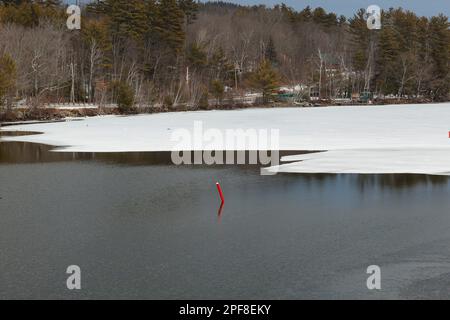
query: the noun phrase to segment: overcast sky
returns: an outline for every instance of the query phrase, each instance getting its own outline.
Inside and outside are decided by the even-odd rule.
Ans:
[[[277,0],[231,0],[233,1],[225,0],[224,1],[243,4],[264,4],[269,6],[282,2],[291,7],[297,9],[301,9],[309,5],[312,7],[316,7],[320,6],[330,11],[331,11],[348,16],[352,16],[359,8],[366,8],[370,5],[374,4],[379,5],[382,9],[387,9],[391,7],[402,7],[415,12],[420,15],[431,16],[442,12],[448,16],[450,15],[450,0],[372,0],[368,1],[364,0]]]

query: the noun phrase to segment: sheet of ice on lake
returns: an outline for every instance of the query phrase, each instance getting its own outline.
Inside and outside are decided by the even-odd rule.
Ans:
[[[386,106],[353,106],[318,108],[291,108],[253,109],[226,111],[205,111],[166,113],[125,117],[117,116],[108,116],[88,118],[83,121],[12,126],[0,129],[44,132],[40,135],[1,138],[8,141],[21,141],[47,144],[60,147],[59,152],[126,152],[169,151],[174,150],[175,144],[172,140],[173,133],[179,130],[187,130],[192,132],[194,123],[200,121],[204,129],[213,129],[219,131],[248,129],[261,130],[280,129],[280,150],[329,150],[323,153],[290,158],[298,163],[282,165],[279,169],[284,172],[327,173],[409,173],[446,174],[450,173],[450,140],[448,136],[450,129],[450,102],[441,104]],[[189,145],[178,146],[180,150],[189,150]],[[209,150],[223,147],[210,145]]]
[[[272,167],[268,170],[273,172],[294,173],[326,173],[339,174],[343,173],[354,174],[397,174],[401,173],[416,174],[445,175],[450,175],[450,149],[368,149],[364,150],[338,150],[293,156],[283,157],[281,161],[290,163]]]

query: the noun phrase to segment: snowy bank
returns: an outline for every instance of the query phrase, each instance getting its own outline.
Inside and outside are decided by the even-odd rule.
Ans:
[[[142,151],[171,151],[177,146],[182,149],[171,137],[174,131],[179,129],[192,130],[196,121],[201,121],[205,130],[216,129],[224,132],[228,129],[280,129],[280,150],[326,150],[330,151],[313,155],[303,156],[293,160],[302,160],[294,164],[282,165],[279,170],[289,172],[341,172],[364,173],[418,173],[441,174],[450,172],[450,140],[448,136],[450,129],[450,103],[444,104],[383,106],[361,106],[310,108],[254,109],[227,111],[207,111],[168,113],[124,117],[108,116],[89,118],[83,121],[7,127],[3,130],[41,131],[45,134],[33,136],[5,137],[6,141],[22,141],[40,143],[63,147],[57,151],[70,152],[119,152]],[[228,149],[227,146],[210,144],[207,149]],[[259,149],[258,144],[249,149]]]

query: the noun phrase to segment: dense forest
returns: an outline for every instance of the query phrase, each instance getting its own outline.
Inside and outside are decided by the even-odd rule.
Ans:
[[[338,16],[321,8],[307,8],[297,11],[282,4],[269,8],[265,6],[243,6],[219,2],[198,3],[191,0],[110,0],[94,1],[82,8],[81,30],[69,30],[66,25],[66,5],[57,0],[2,0],[0,4],[0,104],[4,110],[20,104],[35,108],[54,102],[91,103],[99,105],[117,104],[123,112],[136,105],[154,108],[170,108],[182,105],[187,109],[212,108],[231,98],[254,92],[263,93],[263,103],[280,85],[300,88],[314,93],[320,99],[350,98],[355,94],[370,92],[379,97],[389,96],[442,101],[449,99],[450,35],[448,17],[442,15],[426,18],[400,8],[382,11],[382,30],[368,30],[365,9],[356,10],[353,17]]]

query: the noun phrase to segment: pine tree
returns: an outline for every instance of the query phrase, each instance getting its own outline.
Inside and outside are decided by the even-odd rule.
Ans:
[[[354,68],[358,71],[364,71],[366,67],[368,58],[368,52],[369,42],[370,38],[365,17],[365,10],[359,10],[350,21],[349,26],[349,30],[351,38],[351,42],[353,51],[353,64]]]
[[[81,36],[84,43],[88,46],[94,41],[96,45],[101,51],[103,55],[102,60],[103,67],[108,67],[110,63],[107,55],[111,49],[111,40],[108,33],[108,25],[105,20],[100,20],[92,19],[90,20],[84,19],[81,31]]]
[[[111,35],[120,39],[131,39],[141,41],[147,29],[148,22],[145,8],[148,1],[134,0],[101,0],[88,6],[88,11],[93,13],[100,14],[108,17],[108,27]]]
[[[3,1],[0,5],[4,6],[0,8],[0,20],[4,23],[9,23],[18,24],[30,28],[38,26],[41,20],[49,21],[58,24],[62,23],[67,17],[60,0],[51,0],[47,1],[39,0],[18,0],[16,1]]]
[[[228,59],[223,50],[221,46],[219,48],[215,50],[213,54],[208,63],[211,70],[212,77],[217,79],[221,79],[223,80],[230,74],[234,71],[234,67],[233,66]]]
[[[207,60],[207,54],[202,46],[198,44],[194,43],[189,48],[187,54],[187,59],[190,65],[195,68],[198,69],[202,69],[207,66],[208,61]]]
[[[265,52],[265,59],[269,61],[273,66],[276,66],[278,63],[276,48],[272,37],[270,37],[268,41],[267,46]]]
[[[176,0],[160,0],[158,7],[158,16],[155,29],[159,33],[161,41],[176,55],[178,55],[182,52],[184,45],[185,38],[185,34],[183,26],[184,24],[184,12],[179,6]]]
[[[280,77],[276,71],[274,70],[269,61],[263,60],[256,71],[251,75],[249,83],[252,88],[256,89],[261,91],[263,95],[263,102],[266,103],[269,101],[270,96],[277,87],[279,85]]]
[[[316,24],[321,25],[325,27],[329,27],[336,26],[338,23],[338,19],[336,14],[332,13],[327,13],[323,8],[319,7],[312,12],[312,19]]]
[[[3,55],[0,59],[0,107],[5,105],[9,107],[11,104],[11,97],[13,96],[16,83],[16,65],[14,60],[8,55]]]
[[[302,22],[310,22],[313,18],[313,16],[312,11],[310,6],[307,6],[306,8],[302,10],[299,14],[299,20]]]
[[[314,10],[312,13],[312,17],[314,22],[318,24],[326,24],[327,20],[327,16],[326,12],[323,8],[319,7],[315,9]]]
[[[434,80],[432,86],[433,96],[435,99],[442,100],[448,98],[450,86],[449,83],[449,78],[450,45],[450,33],[449,29],[450,25],[448,17],[441,15],[431,18],[430,23],[430,44],[431,54],[434,64]]]
[[[379,85],[383,88],[384,93],[389,94],[393,94],[397,93],[397,84],[395,83],[395,79],[398,72],[400,72],[399,64],[400,46],[397,35],[393,27],[385,26],[387,27],[382,28],[379,40],[379,48],[377,64],[378,68],[377,76]]]
[[[197,17],[198,8],[198,4],[195,1],[191,0],[178,0],[179,8],[183,11],[186,18],[186,23],[189,24],[193,23]]]
[[[291,23],[294,24],[297,20],[297,15],[295,11],[290,7],[287,7],[286,4],[283,3],[279,8],[279,9],[282,13],[283,14],[285,19]]]
[[[1,0],[0,3],[0,5],[6,5],[4,6],[15,5],[17,6],[25,2],[31,2],[28,0]]]
[[[134,103],[134,94],[133,90],[127,83],[122,81],[120,81],[113,83],[113,85],[114,89],[117,94],[117,104],[120,112],[125,113],[127,113],[131,111],[133,107]]]
[[[109,0],[108,10],[105,12],[110,18],[110,27],[113,35],[117,36],[124,39],[130,38],[136,40],[141,40],[146,28],[146,16],[143,8],[144,6],[143,2],[138,0]]]
[[[338,19],[338,25],[341,26],[345,26],[347,22],[347,17],[343,15],[340,15]]]
[[[216,99],[216,105],[219,105],[221,101],[223,98],[225,90],[223,83],[220,80],[216,79],[212,81],[211,86],[211,91],[213,95]]]

